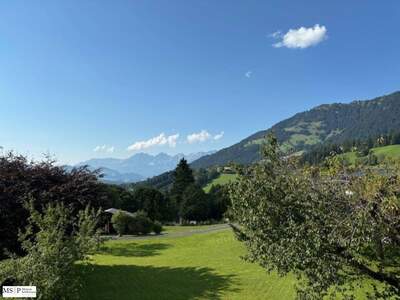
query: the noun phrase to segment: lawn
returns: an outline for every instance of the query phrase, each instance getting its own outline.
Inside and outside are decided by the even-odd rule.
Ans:
[[[216,184],[223,185],[227,184],[230,182],[236,179],[238,175],[236,174],[224,174],[226,173],[222,174],[218,177],[212,181],[204,187],[204,191],[208,193],[213,185],[218,185]]]
[[[180,300],[193,299],[248,299],[289,300],[295,298],[294,285],[296,281],[292,276],[280,277],[275,274],[268,274],[258,265],[245,262],[240,258],[245,252],[243,245],[236,240],[230,230],[199,234],[183,237],[168,237],[139,240],[114,240],[106,242],[99,253],[93,257],[93,266],[80,267],[84,270],[88,271],[84,279],[80,298],[89,300],[114,299],[122,300],[127,299],[141,299],[145,300],[166,299]],[[192,231],[193,227],[180,227],[179,232]],[[357,299],[364,299],[365,295],[359,290]],[[204,226],[195,226],[201,228]]]
[[[196,231],[201,229],[209,229],[215,227],[215,225],[204,225],[200,226],[196,225],[192,226],[181,226],[178,225],[174,226],[163,226],[163,233],[175,233]]]
[[[172,299],[177,300],[182,299],[294,299],[294,279],[290,277],[280,278],[275,274],[269,275],[259,266],[245,262],[239,257],[245,253],[243,246],[235,240],[230,230],[217,232],[192,235],[187,237],[144,240],[136,240],[108,241],[100,253],[94,256],[94,264],[93,271],[87,273],[81,295],[81,299]]]

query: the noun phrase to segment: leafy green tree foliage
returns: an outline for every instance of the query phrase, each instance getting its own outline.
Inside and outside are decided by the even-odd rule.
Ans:
[[[53,161],[48,159],[42,162],[33,162],[29,161],[24,157],[10,153],[0,158],[0,259],[4,256],[3,249],[20,254],[24,253],[18,240],[18,231],[26,227],[29,215],[29,211],[24,207],[23,203],[30,198],[35,198],[34,202],[35,208],[39,210],[48,203],[63,203],[68,207],[72,208],[76,214],[83,209],[89,204],[93,207],[108,207],[108,199],[105,193],[104,185],[99,182],[97,178],[98,173],[89,171],[85,168],[77,168],[68,173],[63,167],[56,166]]]
[[[168,194],[166,195],[154,188],[144,185],[138,185],[132,190],[122,187],[109,185],[111,186],[107,186],[107,195],[111,201],[112,205],[108,207],[112,207],[133,213],[140,210],[145,211],[150,219],[154,221],[156,220],[165,221],[175,220],[177,214],[174,203],[169,199]]]
[[[153,230],[155,234],[160,235],[163,230],[162,224],[160,222],[156,221],[157,222],[154,222],[153,226]]]
[[[200,169],[194,172],[195,182],[201,186],[205,186],[208,182],[209,178],[208,177],[208,173],[206,169],[202,168],[200,168]]]
[[[154,228],[154,223],[148,217],[146,212],[143,211],[139,211],[135,213],[133,217],[129,217],[128,228],[130,234],[143,235],[149,234]]]
[[[120,185],[128,190],[133,190],[139,187],[145,186],[150,187],[156,189],[165,194],[168,194],[172,189],[175,178],[175,171],[169,171],[153,177],[152,177],[140,182]],[[201,186],[204,186],[211,181],[219,176],[219,173],[215,167],[210,169],[204,169],[194,170],[193,175],[195,179],[195,182]]]
[[[42,213],[34,208],[33,201],[26,207],[30,215],[26,230],[18,236],[27,255],[20,257],[14,256],[9,259],[0,262],[0,284],[25,285],[36,285],[38,290],[38,299],[71,299],[78,298],[78,291],[82,278],[79,269],[75,267],[75,262],[87,263],[89,254],[96,250],[100,241],[99,234],[96,230],[99,213],[87,208],[79,212],[77,217],[73,210],[61,203],[46,205]]]
[[[176,221],[179,217],[186,218],[181,213],[187,215],[189,210],[197,209],[202,211],[202,216],[197,215],[194,220],[204,220],[209,219],[220,220],[225,212],[229,202],[226,189],[219,186],[215,187],[208,196],[204,192],[199,190],[201,185],[198,182],[206,183],[220,175],[216,169],[206,170],[205,169],[196,171],[194,179],[193,173],[186,161],[182,159],[174,172],[173,182],[171,191],[162,192],[154,188],[149,184],[139,184],[127,186],[122,192],[128,196],[115,196],[114,203],[120,203],[120,206],[114,206],[133,213],[139,210],[145,211],[149,217],[153,222],[157,220],[164,222],[167,221]],[[186,189],[196,183],[197,195],[203,200],[197,204],[195,199],[191,199],[187,193],[184,200],[183,197]],[[111,190],[118,190],[112,186]]]
[[[195,181],[199,186],[203,187],[213,180],[213,179],[217,178],[220,174],[216,169],[217,168],[212,168],[208,169],[200,168],[199,170],[195,170],[194,173]]]
[[[136,188],[133,192],[132,197],[136,203],[139,203],[139,209],[145,211],[150,219],[154,221],[157,220],[164,220],[168,219],[168,205],[167,200],[163,194],[159,191],[155,189],[148,187],[143,186]]]
[[[139,204],[135,199],[132,192],[120,186],[114,185],[106,185],[107,195],[109,199],[109,206],[108,208],[114,207],[115,208],[119,208],[128,211],[132,212],[137,210],[140,208]]]
[[[174,171],[169,171],[159,175],[149,178],[144,181],[136,183],[133,183],[125,185],[124,186],[131,190],[135,189],[137,187],[142,186],[146,186],[154,188],[161,191],[162,192],[168,192],[172,187],[174,179]]]
[[[178,215],[177,217],[182,218],[181,212],[184,212],[181,208],[181,204],[183,200],[183,194],[186,189],[195,182],[192,170],[190,168],[186,160],[182,158],[173,173],[174,180],[170,194],[171,199],[174,207],[180,209],[177,211]]]
[[[132,217],[129,216],[129,215],[122,211],[119,211],[112,215],[111,222],[116,232],[121,236],[127,233],[128,231],[128,227]]]
[[[185,220],[192,221],[190,220],[198,221],[202,221],[207,220],[210,214],[210,206],[211,208],[210,201],[208,195],[204,192],[202,188],[197,185],[193,184],[187,187],[183,193],[180,208],[180,216]]]
[[[347,152],[355,152],[360,159],[360,163],[368,164],[372,165],[376,164],[375,158],[366,158],[371,152],[370,150],[375,147],[379,147],[397,144],[400,144],[400,131],[394,130],[387,134],[381,134],[362,139],[349,139],[340,144],[326,143],[318,144],[312,147],[302,155],[302,163],[306,163],[314,165],[323,163],[325,159],[333,155],[341,154]]]
[[[321,299],[326,295],[338,292],[351,296],[356,285],[367,277],[375,287],[370,297],[377,298],[400,297],[400,267],[398,259],[400,251],[400,207],[399,202],[400,168],[387,165],[386,172],[375,173],[369,169],[355,170],[348,169],[335,159],[330,160],[326,171],[315,168],[299,169],[291,159],[281,157],[276,139],[270,135],[269,141],[263,151],[264,158],[259,164],[240,170],[239,179],[230,185],[230,196],[232,200],[232,213],[239,226],[234,226],[238,238],[244,242],[248,250],[248,260],[258,263],[269,271],[277,270],[280,275],[295,274],[299,280],[298,299]]]
[[[400,144],[400,131],[393,131],[390,136],[390,144]]]
[[[209,218],[212,219],[217,220],[221,220],[228,209],[230,205],[230,200],[228,191],[226,186],[222,186],[222,185],[217,184],[212,186],[208,194],[210,198],[210,206],[211,204]]]
[[[161,223],[157,222],[154,223],[147,215],[146,211],[138,211],[132,214],[128,214],[124,211],[120,211],[112,215],[111,221],[114,228],[120,236],[125,234],[144,235],[149,234],[152,230],[158,235],[162,230]]]
[[[174,182],[171,190],[171,194],[178,197],[179,198],[181,198],[183,194],[187,187],[195,182],[192,170],[190,168],[187,162],[184,158],[182,158],[176,168],[173,174],[174,174]]]
[[[133,192],[128,191],[124,189],[123,189],[120,194],[120,206],[116,206],[124,210],[132,212],[139,210],[141,208],[141,204],[135,196]]]

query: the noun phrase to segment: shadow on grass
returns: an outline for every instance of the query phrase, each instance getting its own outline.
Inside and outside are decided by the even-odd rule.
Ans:
[[[99,254],[107,255],[120,256],[145,257],[159,255],[161,251],[167,249],[171,247],[171,245],[163,243],[143,244],[139,244],[132,242],[128,243],[115,243],[111,245],[105,245],[100,248]]]
[[[80,266],[87,271],[83,281],[83,287],[80,295],[80,299],[94,299],[98,300],[105,299],[117,299],[121,300],[136,299],[150,300],[161,299],[170,299],[177,300],[196,299],[200,297],[207,299],[221,299],[221,291],[234,290],[231,286],[234,280],[234,275],[223,276],[213,273],[211,268],[195,268],[191,267],[179,268],[163,267],[115,265],[110,266],[96,265],[90,265],[88,266]]]

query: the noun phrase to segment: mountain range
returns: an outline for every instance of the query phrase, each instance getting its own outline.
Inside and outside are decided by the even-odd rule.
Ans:
[[[174,169],[178,163],[180,159],[185,158],[190,163],[200,158],[205,155],[215,153],[215,151],[211,151],[207,152],[202,152],[187,154],[188,155],[183,154],[169,155],[165,153],[160,153],[156,155],[152,155],[144,153],[138,153],[126,159],[108,158],[103,158],[91,159],[77,164],[76,167],[87,166],[91,169],[101,169],[101,173],[103,174],[103,181],[111,183],[119,183],[136,182]]]
[[[383,96],[370,100],[366,100],[362,101],[358,100],[347,104],[339,103],[321,105],[307,111],[299,113],[291,117],[276,124],[269,129],[260,131],[229,147],[223,149],[212,154],[204,156],[192,163],[191,166],[196,169],[201,168],[206,168],[218,165],[225,165],[231,162],[246,164],[252,163],[260,159],[260,146],[269,132],[273,132],[276,136],[281,145],[282,150],[288,152],[296,152],[300,154],[308,150],[315,145],[328,142],[331,143],[341,143],[350,139],[362,139],[382,134],[386,134],[392,131],[400,129],[400,92],[396,92],[391,94]]]
[[[400,91],[370,100],[357,100],[350,103],[342,103],[324,104],[303,112],[298,113],[293,116],[278,123],[268,129],[259,131],[237,143],[231,146],[218,151],[202,152],[187,155],[179,154],[173,156],[163,153],[152,155],[141,153],[136,154],[126,159],[105,158],[101,159],[92,159],[81,163],[76,166],[87,165],[94,169],[102,168],[105,181],[117,183],[136,182],[155,176],[150,182],[171,181],[170,176],[163,175],[174,168],[181,158],[185,157],[193,169],[208,168],[214,166],[223,166],[231,162],[246,164],[254,163],[260,159],[260,145],[265,141],[265,137],[270,131],[275,134],[284,152],[302,154],[318,144],[329,143],[339,144],[350,139],[363,139],[400,130]]]

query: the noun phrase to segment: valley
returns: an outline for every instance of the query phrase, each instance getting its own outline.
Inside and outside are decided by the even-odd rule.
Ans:
[[[400,300],[400,41],[399,36],[400,1],[326,1],[260,0],[244,1],[130,0],[108,1],[51,0],[35,1],[1,1],[0,18],[0,100],[2,111],[0,125],[0,299],[83,300]]]

